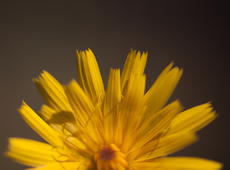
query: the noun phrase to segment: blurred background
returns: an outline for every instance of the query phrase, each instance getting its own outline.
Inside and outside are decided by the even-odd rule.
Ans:
[[[57,1],[1,1],[0,52],[0,96],[1,119],[0,128],[0,170],[23,170],[24,166],[17,164],[6,158],[1,154],[7,149],[7,138],[12,136],[29,138],[41,140],[23,121],[16,111],[23,99],[37,111],[43,102],[32,82],[32,78],[37,77],[42,70],[47,70],[64,84],[76,77],[75,66],[75,50],[90,48],[94,51],[100,65],[103,78],[106,83],[110,67],[122,67],[126,55],[131,48],[150,52],[146,71],[148,87],[156,78],[159,73],[169,62],[173,61],[179,66],[184,68],[184,76],[171,99],[179,98],[186,108],[194,106],[208,101],[212,102],[219,115],[215,121],[203,130],[199,132],[200,140],[191,146],[175,154],[176,155],[203,157],[223,162],[226,170],[230,169],[229,156],[229,145],[230,141],[229,132],[229,87],[230,83],[229,68],[229,47],[230,43],[229,30],[229,8],[225,1],[200,1],[196,0],[190,1],[177,0],[147,1],[130,0],[122,1],[90,1],[86,0],[82,1]]]

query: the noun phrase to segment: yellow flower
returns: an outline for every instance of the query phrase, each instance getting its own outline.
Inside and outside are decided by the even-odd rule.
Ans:
[[[24,102],[19,110],[22,117],[30,127],[49,143],[40,142],[32,140],[19,138],[9,138],[9,148],[6,154],[9,157],[20,163],[30,166],[32,170],[87,170],[91,169],[100,170],[144,170],[148,169],[163,170],[216,170],[221,168],[221,164],[214,161],[191,157],[165,157],[168,155],[183,148],[197,140],[196,132],[215,119],[216,115],[209,102],[183,111],[181,103],[177,100],[171,103],[167,104],[168,100],[180,79],[182,73],[181,69],[170,64],[166,67],[148,91],[145,90],[146,78],[144,73],[147,57],[147,53],[142,53],[132,50],[128,55],[122,71],[119,69],[111,69],[106,89],[105,89],[98,65],[92,50],[88,49],[89,50],[77,52],[77,65],[79,82],[73,80],[67,85],[61,85],[55,78],[45,71],[34,81],[43,96],[46,103],[37,114]]]

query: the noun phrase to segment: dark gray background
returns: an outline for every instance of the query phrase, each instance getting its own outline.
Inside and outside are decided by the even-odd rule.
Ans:
[[[75,77],[75,59],[74,54],[76,49],[91,48],[97,56],[105,82],[107,78],[110,67],[121,67],[130,48],[149,51],[148,63],[146,72],[149,86],[164,67],[172,60],[179,66],[184,68],[184,75],[172,99],[179,98],[186,108],[206,102],[211,100],[219,115],[218,119],[199,133],[201,140],[175,155],[184,155],[204,157],[223,162],[226,170],[230,168],[229,159],[229,81],[229,17],[229,9],[225,1],[170,1],[136,1],[92,1],[59,1],[14,1],[1,2],[0,49],[0,106],[1,110],[0,137],[0,152],[3,153],[6,149],[7,138],[11,136],[39,139],[37,135],[24,123],[16,111],[22,100],[26,100],[33,108],[38,109],[42,101],[31,79],[38,76],[43,69],[47,70],[63,83],[67,83],[70,79]],[[0,164],[1,170],[23,170],[24,166],[14,163],[10,160],[5,158],[1,155]]]

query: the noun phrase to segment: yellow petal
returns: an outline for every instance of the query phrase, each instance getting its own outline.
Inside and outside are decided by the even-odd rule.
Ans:
[[[36,79],[34,79],[34,82],[38,88],[47,104],[57,111],[71,111],[71,107],[70,107],[66,96],[63,88],[61,84],[51,75],[47,72],[45,71]]]
[[[50,107],[46,105],[42,105],[41,109],[39,113],[43,119],[47,121],[52,118],[53,115],[57,113],[57,111]]]
[[[196,170],[216,170],[221,169],[222,165],[220,163],[213,161],[199,158],[187,157],[170,157],[168,158],[161,158],[156,160],[157,164],[158,162],[162,168],[162,169],[166,169],[171,170],[172,168],[170,167],[172,167],[176,170],[176,169],[180,170],[181,169],[186,169],[191,170],[189,169]]]
[[[143,169],[149,170],[153,169],[160,170],[220,170],[222,167],[221,163],[220,163],[213,161],[199,158],[189,157],[167,157],[163,158],[155,159],[154,161],[150,162],[137,162],[132,165],[133,167]]]
[[[72,80],[69,85],[67,85],[65,89],[70,103],[74,111],[74,114],[77,125],[77,128],[84,134],[91,137],[93,139],[97,141],[99,140],[99,137],[97,133],[97,130],[101,131],[101,127],[99,125],[101,122],[101,112],[97,112],[96,109],[93,104],[89,97],[89,95],[88,97],[79,85],[78,85],[76,81]]]
[[[30,166],[37,166],[47,164],[55,161],[53,155],[54,149],[51,145],[44,143],[32,140],[20,138],[10,138],[9,141],[8,151],[7,151],[6,155],[11,158],[20,163]]]
[[[81,143],[86,147],[96,149],[95,144],[96,143],[102,143],[101,134],[104,134],[100,131],[104,130],[102,128],[101,116],[102,114],[98,106],[95,107],[88,95],[86,95],[82,88],[78,85],[76,81],[72,80],[66,87],[65,85],[65,90],[70,103],[74,111],[75,121],[76,119],[77,131],[78,131],[75,135],[78,137],[77,141]],[[82,149],[77,149],[80,150]]]
[[[114,108],[121,100],[121,93],[120,76],[120,70],[118,69],[111,69],[110,72],[108,83],[107,87],[106,96],[105,102],[106,112],[108,112]]]
[[[89,96],[92,99],[93,103],[98,103],[103,98],[104,94],[104,87],[102,79],[98,65],[95,57],[93,53],[89,48],[88,50],[80,52],[77,52],[77,62],[79,78],[81,84],[84,90]]]
[[[75,133],[77,129],[76,126],[75,119],[73,115],[74,114],[70,112],[62,111],[58,112],[53,109],[50,107],[46,105],[44,105],[41,107],[40,114],[45,121],[53,128],[61,133],[68,135]]]
[[[19,110],[19,111],[23,118],[30,127],[35,131],[44,139],[52,145],[55,146],[62,146],[62,143],[61,138],[60,138],[58,133],[54,130],[43,120],[25,103],[23,101],[23,104]]]
[[[80,133],[78,137],[69,136],[65,139],[65,143],[68,148],[74,152],[75,152],[80,155],[87,157],[91,156],[94,153],[93,150],[96,149],[94,145],[94,147],[89,147],[91,143],[91,141],[90,140],[86,141],[84,141],[80,139],[79,140],[81,134]]]
[[[167,123],[171,124],[171,122],[176,115],[176,114],[180,113],[183,109],[183,107],[179,100],[175,100],[175,101],[169,104],[157,112],[150,115],[145,115],[145,116],[142,122],[142,127],[141,125],[140,131],[144,131],[141,133],[143,133],[150,130],[151,129],[159,123],[159,121],[164,121],[166,115],[167,117],[168,113],[173,112],[174,114],[174,116],[170,118],[173,119]]]
[[[130,136],[134,136],[136,133],[140,125],[145,107],[143,105],[143,99],[144,95],[146,78],[145,75],[135,74],[131,74],[130,80],[129,81],[127,85],[127,88],[123,95],[125,95],[124,96],[122,100],[120,108],[120,112],[119,112],[121,120],[118,120],[118,122],[122,122],[123,129],[120,130],[123,131],[124,135],[124,141],[125,141],[123,146],[126,151],[128,149],[133,145],[129,142],[134,142],[134,138],[130,138]]]
[[[42,166],[35,168],[30,168],[26,170],[87,170],[87,169],[89,165],[85,163],[81,162],[58,162],[54,163]]]
[[[84,92],[82,89],[75,80],[73,80],[66,86],[65,90],[71,106],[72,107],[74,111],[74,115],[76,119],[76,121],[80,124],[78,125],[84,126],[92,115],[95,110],[94,106],[90,99]]]
[[[73,113],[65,111],[60,111],[58,112],[54,110],[48,106],[47,105],[43,105],[40,111],[41,116],[49,123],[52,124],[63,124],[67,122],[74,122],[75,120],[73,116]]]
[[[175,133],[179,131],[195,131],[199,130],[208,124],[213,120],[216,118],[216,114],[209,103],[206,103],[192,108],[185,111],[177,115],[174,119],[171,124],[170,129],[168,133]]]
[[[120,74],[120,70],[118,69],[111,69],[110,72],[107,88],[104,105],[103,113],[104,119],[105,139],[110,143],[112,142],[114,135],[114,128],[116,125],[115,118],[117,111],[118,105],[121,100],[121,93]]]
[[[145,97],[145,101],[147,106],[146,115],[151,114],[157,111],[163,107],[167,102],[169,98],[173,92],[176,86],[180,79],[182,74],[182,70],[177,67],[173,68],[172,69],[173,64],[170,64],[170,65],[166,67],[153,84],[152,86],[146,94]]]
[[[155,139],[156,139],[166,132],[167,132],[168,129],[171,122],[176,115],[182,108],[182,107],[179,101],[175,101],[173,102],[162,109],[150,117],[148,117],[148,122],[147,120],[143,121],[142,125],[135,134],[137,134],[136,141],[132,147],[132,148],[130,152],[141,149],[142,147],[143,146]]]
[[[138,151],[139,157],[138,156],[138,161],[149,160],[159,157],[165,156],[173,153],[184,148],[185,147],[191,144],[197,140],[197,136],[193,133],[183,132],[182,133],[178,133],[171,135],[160,137],[160,138],[150,142],[143,146],[142,149]]]
[[[125,62],[124,67],[122,71],[121,80],[121,87],[122,91],[123,91],[128,82],[130,78],[131,74],[140,74],[140,75],[144,73],[145,65],[146,67],[147,55],[149,55],[145,52],[144,51],[141,55],[140,51],[132,50],[128,53],[128,55]]]

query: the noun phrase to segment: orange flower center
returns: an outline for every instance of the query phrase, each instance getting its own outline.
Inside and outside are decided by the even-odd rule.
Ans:
[[[97,166],[98,169],[109,169],[107,168],[114,169],[119,169],[119,167],[128,168],[128,163],[126,159],[126,155],[120,151],[120,150],[115,144],[112,144],[104,146],[95,154],[95,159]]]
[[[109,147],[104,147],[104,149],[103,147],[101,151],[99,151],[99,155],[100,159],[104,161],[108,161],[113,159],[115,155],[115,152]]]

